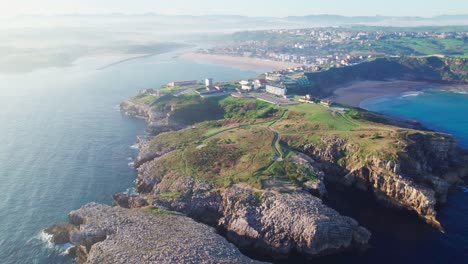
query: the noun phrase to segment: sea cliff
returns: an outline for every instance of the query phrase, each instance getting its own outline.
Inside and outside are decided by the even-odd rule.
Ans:
[[[51,231],[60,242],[69,238],[75,246],[74,253],[80,262],[92,263],[99,255],[123,254],[131,260],[142,258],[142,252],[129,252],[121,245],[122,241],[106,231],[108,218],[126,219],[130,214],[139,227],[135,229],[126,226],[110,227],[118,237],[122,233],[131,241],[145,235],[144,239],[156,244],[160,237],[146,233],[149,217],[136,212],[145,208],[158,212],[170,212],[179,218],[196,220],[198,229],[213,227],[228,240],[244,252],[254,252],[269,259],[284,258],[297,253],[307,257],[316,257],[354,250],[366,250],[372,234],[352,218],[342,215],[327,204],[327,186],[339,186],[348,190],[371,192],[376,200],[389,207],[411,211],[437,228],[443,229],[437,219],[437,206],[446,202],[449,190],[466,179],[468,172],[468,153],[458,147],[455,139],[449,135],[426,130],[417,125],[354,108],[331,108],[318,105],[304,104],[280,107],[254,100],[228,97],[206,99],[190,96],[153,96],[149,90],[122,103],[121,108],[124,113],[145,118],[148,122],[147,136],[139,137],[139,154],[134,163],[138,173],[135,185],[136,194],[114,194],[113,199],[120,209],[90,204],[77,211],[92,214],[86,221],[75,221],[75,213],[71,213],[70,224],[63,232]],[[225,249],[230,250],[229,261],[243,263],[251,260],[232,249]],[[98,239],[72,239],[97,224],[90,232],[98,235]],[[181,248],[182,255],[192,254],[199,249],[190,246],[185,249]],[[150,258],[159,252],[148,248],[149,252],[143,256]],[[218,257],[215,253],[207,262],[216,262]],[[221,244],[225,244],[224,238],[216,235]],[[161,262],[172,260],[169,254]],[[169,219],[156,217],[160,223]],[[82,241],[93,241],[87,244]]]
[[[328,133],[308,142],[291,142],[290,135],[285,135],[281,142],[303,156],[308,170],[315,170],[314,174],[323,176],[303,183],[301,188],[288,189],[294,194],[311,193],[321,197],[327,196],[324,183],[344,186],[348,188],[373,192],[375,198],[387,206],[406,209],[414,212],[426,221],[438,228],[442,228],[437,220],[436,206],[445,203],[450,187],[460,183],[467,175],[466,163],[467,159],[466,152],[458,147],[454,138],[449,135],[422,130],[413,123],[400,122],[364,111],[358,113],[357,120],[363,119],[367,122],[375,122],[388,127],[398,125],[395,136],[397,146],[395,153],[375,152],[362,155],[363,142],[357,143],[349,138]],[[164,156],[177,149],[177,145],[158,145],[157,140],[143,145],[141,151],[145,153],[151,153],[156,159],[138,166],[137,189],[150,203],[184,213],[197,220],[228,231],[226,237],[242,248],[253,248],[274,256],[286,256],[292,252],[283,245],[274,244],[271,240],[263,240],[261,230],[268,227],[260,218],[266,207],[263,196],[274,200],[289,201],[288,207],[294,208],[303,203],[316,212],[320,211],[312,195],[300,196],[301,203],[285,194],[277,195],[270,193],[279,190],[274,188],[252,188],[252,184],[232,185],[227,188],[220,188],[211,182],[170,170],[165,170],[166,174],[158,174],[164,163]],[[370,234],[352,225],[346,229],[354,230],[356,236],[367,238],[355,241],[343,239],[337,241],[351,241],[338,247],[338,251],[354,248],[362,248]],[[304,238],[294,238],[294,234],[287,234],[293,251],[313,256],[337,251],[328,248],[315,252],[309,248],[299,248],[297,243]],[[233,206],[226,204],[231,194],[236,191],[243,193],[242,198],[251,197],[232,210]],[[295,211],[291,212],[281,212],[295,219]],[[245,194],[249,187],[256,196]],[[253,224],[254,229],[246,219],[263,224]],[[367,139],[368,143],[379,143],[372,139]],[[317,215],[307,217],[313,220]],[[252,215],[246,208],[256,213]],[[290,221],[287,226],[295,226]],[[321,240],[325,244],[331,244],[325,240]],[[282,223],[277,218],[275,223]]]

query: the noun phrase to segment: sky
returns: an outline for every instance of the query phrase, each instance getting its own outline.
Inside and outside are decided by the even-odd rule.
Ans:
[[[216,14],[258,16],[273,16],[277,17],[306,15],[313,14],[332,14],[352,16],[369,16],[378,15],[401,16],[420,16],[427,17],[448,14],[468,14],[468,0],[0,0],[0,16],[13,16],[27,14],[49,15],[54,14],[91,14],[114,13],[139,14],[144,13],[154,13],[170,15],[207,15]]]

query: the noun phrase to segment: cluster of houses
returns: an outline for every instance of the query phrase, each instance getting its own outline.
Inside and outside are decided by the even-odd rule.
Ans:
[[[266,72],[263,78],[243,80],[239,81],[236,89],[238,93],[249,93],[255,91],[259,91],[279,97],[286,98],[290,97],[291,92],[293,93],[299,88],[310,85],[308,78],[303,73],[299,67],[298,69],[290,69],[278,71]],[[167,84],[170,86],[185,86],[198,85],[202,87],[195,89],[200,95],[212,97],[221,94],[230,94],[229,90],[234,88],[236,85],[232,83],[224,84],[215,83],[213,78],[205,78],[204,83],[193,80],[185,81],[175,81]],[[317,103],[329,107],[333,104],[330,100],[313,98],[311,95],[307,95],[300,98],[299,101],[306,103]],[[148,88],[145,93],[155,94],[160,92]],[[227,85],[232,87],[231,88],[225,87],[227,89],[226,93],[222,87]]]
[[[300,67],[295,68],[278,71],[267,72],[264,79],[248,80],[243,80],[239,82],[240,86],[238,89],[238,92],[248,92],[257,90],[264,89],[267,93],[283,97],[287,97],[288,92],[296,90],[301,87],[309,86],[310,84],[309,80],[304,74],[304,69]]]
[[[274,82],[263,79],[258,79],[254,80],[243,80],[239,82],[240,86],[237,90],[242,93],[243,92],[249,92],[258,90],[263,89],[268,93],[273,94],[279,96],[286,97],[287,93],[288,93],[288,89],[294,89],[297,85],[297,83],[292,81],[278,81]]]
[[[331,100],[327,99],[320,99],[312,97],[310,94],[307,94],[299,99],[300,102],[309,103],[316,103],[324,106],[329,107],[333,106],[333,102]]]

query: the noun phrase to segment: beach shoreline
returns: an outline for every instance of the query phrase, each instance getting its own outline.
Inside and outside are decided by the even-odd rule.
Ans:
[[[224,55],[213,54],[199,53],[190,52],[188,53],[179,54],[179,58],[185,59],[193,61],[198,61],[215,63],[231,67],[247,70],[264,71],[281,70],[303,66],[302,64],[276,61],[245,57],[239,57]]]
[[[333,95],[327,98],[337,103],[349,105],[355,107],[360,107],[361,103],[367,100],[380,97],[405,93],[410,92],[416,92],[424,89],[431,88],[453,90],[461,89],[462,90],[468,90],[468,85],[464,84],[444,84],[427,82],[413,81],[395,80],[393,81],[358,81],[346,84],[336,89]]]

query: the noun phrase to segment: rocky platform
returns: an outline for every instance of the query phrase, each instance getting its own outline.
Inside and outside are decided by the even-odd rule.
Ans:
[[[112,264],[123,263],[127,264],[158,263],[260,263],[245,256],[233,245],[217,234],[214,229],[194,221],[188,217],[160,210],[155,213],[149,213],[142,209],[127,209],[119,207],[113,207],[94,203],[90,203],[69,214],[69,224],[63,224],[59,226],[67,226],[68,234],[68,240],[75,246],[70,251],[75,255],[77,263],[107,263]],[[56,235],[60,235],[62,243],[64,233],[62,228]]]

